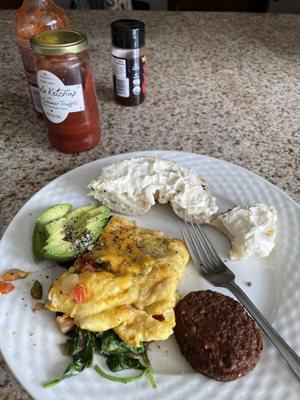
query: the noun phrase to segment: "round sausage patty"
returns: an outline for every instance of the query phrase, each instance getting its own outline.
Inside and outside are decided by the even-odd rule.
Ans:
[[[209,290],[188,293],[175,307],[176,324],[174,333],[181,352],[194,369],[210,378],[222,381],[231,381],[243,376],[253,369],[257,363],[263,347],[262,335],[252,319],[238,302],[231,298],[220,293]]]

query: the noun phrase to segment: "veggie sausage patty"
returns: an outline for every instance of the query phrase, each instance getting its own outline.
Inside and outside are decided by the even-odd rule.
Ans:
[[[188,293],[175,307],[176,324],[174,333],[181,352],[194,369],[210,378],[222,381],[231,381],[243,376],[253,369],[257,363],[263,347],[262,335],[252,319],[238,302],[231,298],[220,293],[209,290]]]

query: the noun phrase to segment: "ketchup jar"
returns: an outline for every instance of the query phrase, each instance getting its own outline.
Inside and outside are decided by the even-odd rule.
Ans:
[[[100,118],[92,72],[90,66],[88,50],[88,42],[86,36],[79,31],[71,30],[48,30],[35,35],[31,40],[31,46],[36,55],[35,60],[37,71],[37,79],[41,101],[48,129],[48,136],[51,143],[57,150],[68,153],[75,153],[88,150],[96,146],[100,138]]]

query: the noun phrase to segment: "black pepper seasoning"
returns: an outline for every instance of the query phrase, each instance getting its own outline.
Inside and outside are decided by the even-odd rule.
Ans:
[[[126,106],[136,106],[144,101],[147,88],[146,54],[145,51],[145,26],[143,22],[137,20],[127,19],[123,19],[112,22],[111,26],[112,44],[112,56],[113,78],[115,100],[118,104]]]

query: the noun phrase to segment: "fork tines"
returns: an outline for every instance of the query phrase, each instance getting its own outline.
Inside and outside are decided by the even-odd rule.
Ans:
[[[182,220],[179,223],[179,224],[182,235],[185,241],[190,252],[191,257],[195,265],[199,267],[200,271],[206,278],[210,280],[207,275],[218,274],[222,273],[229,270],[227,266],[223,262],[217,253],[214,248],[203,229],[199,224],[194,221],[189,222]]]

